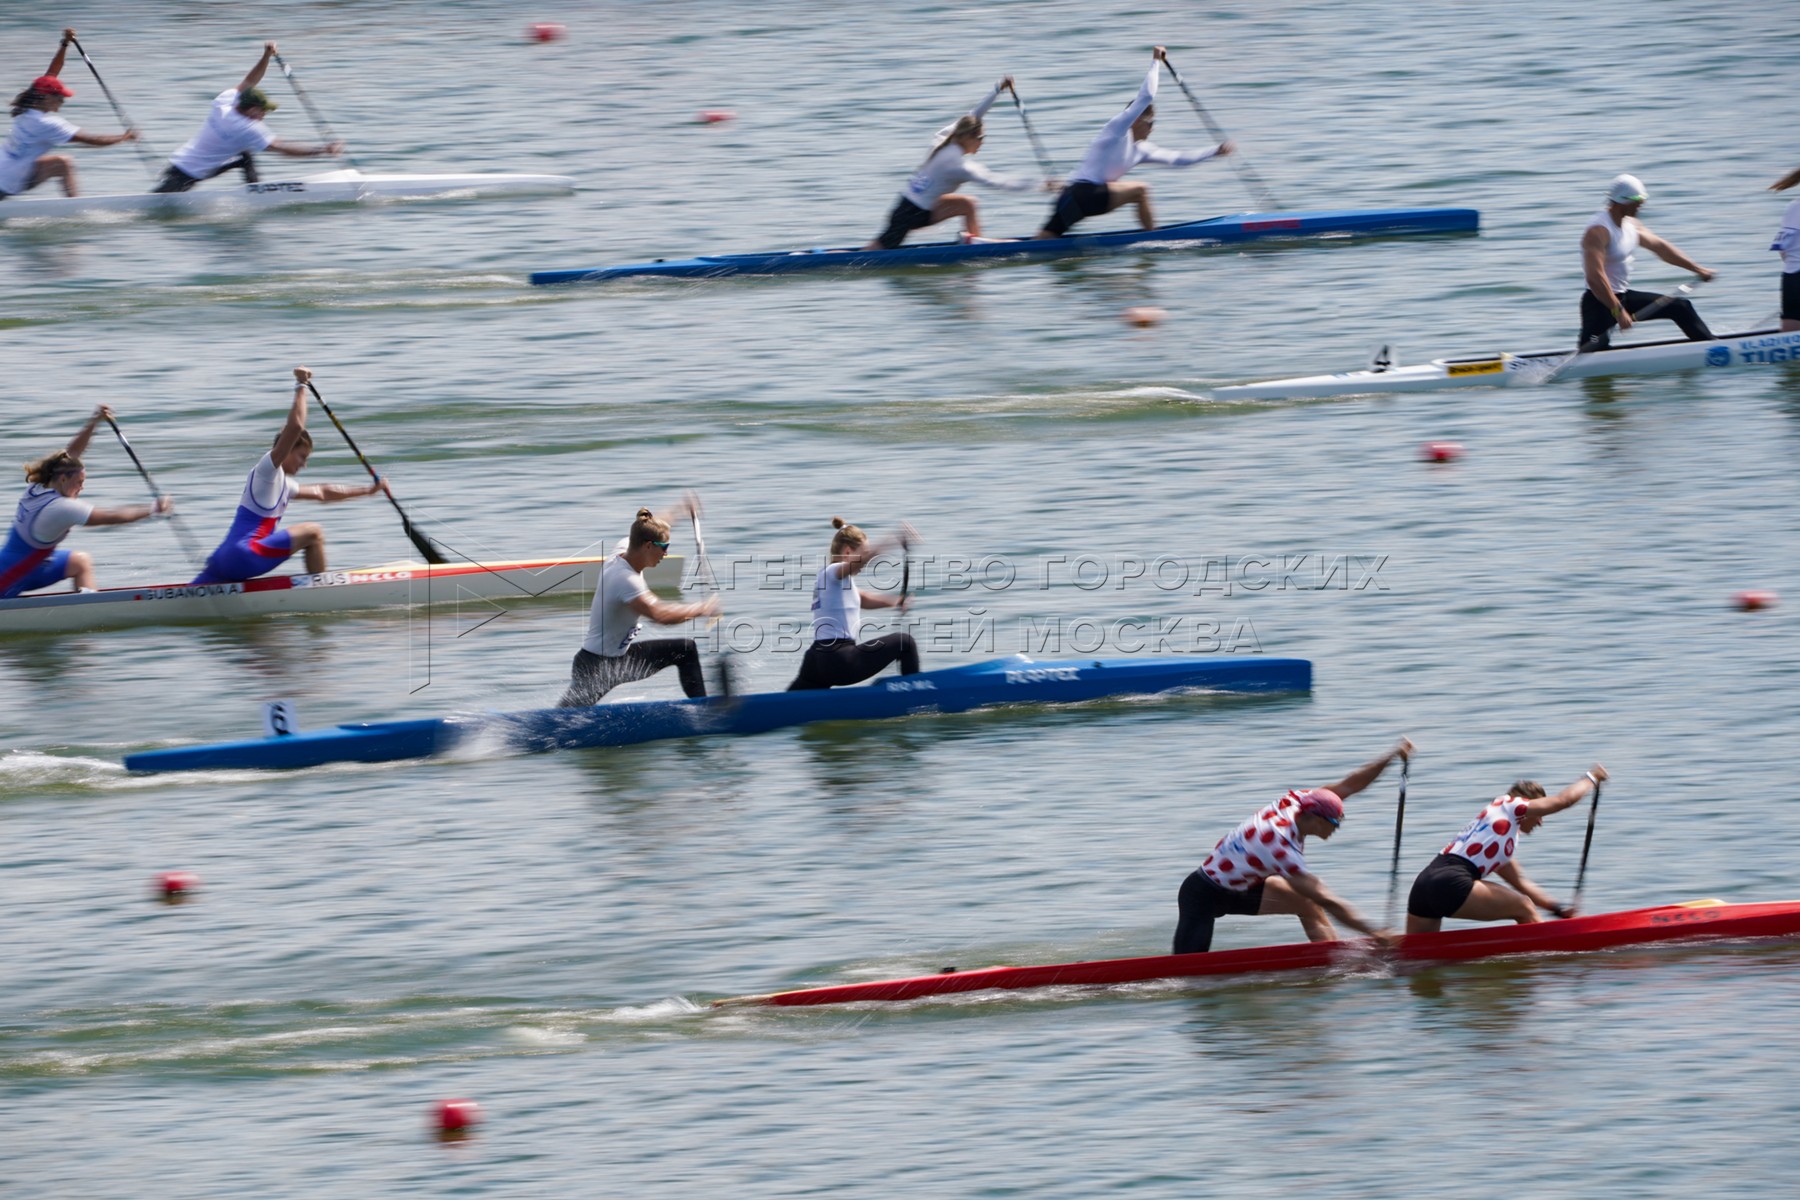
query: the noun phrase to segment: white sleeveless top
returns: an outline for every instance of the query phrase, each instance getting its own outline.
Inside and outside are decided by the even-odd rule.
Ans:
[[[1443,853],[1457,855],[1473,863],[1484,878],[1513,859],[1519,834],[1518,821],[1528,808],[1528,801],[1522,798],[1502,795],[1490,802],[1476,819],[1472,822],[1444,849]]]
[[[844,563],[831,563],[821,570],[815,580],[811,608],[814,640],[856,639],[860,631],[861,598],[852,577],[843,573]]]
[[[27,488],[16,509],[12,532],[29,547],[36,550],[52,549],[66,537],[74,526],[85,524],[93,508],[85,502],[64,496],[50,485],[32,484]]]
[[[1603,272],[1610,288],[1616,293],[1627,291],[1634,254],[1639,244],[1636,218],[1626,218],[1623,228],[1613,222],[1608,211],[1602,208],[1588,224],[1587,229],[1598,227],[1607,230],[1609,241],[1603,264]]]
[[[295,481],[273,461],[272,451],[264,454],[247,477],[239,502],[240,508],[248,510],[260,518],[280,518],[291,501],[296,488]]]

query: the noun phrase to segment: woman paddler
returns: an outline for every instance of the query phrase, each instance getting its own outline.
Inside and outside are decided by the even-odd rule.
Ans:
[[[1515,858],[1518,838],[1535,830],[1546,817],[1575,805],[1609,776],[1599,764],[1551,798],[1536,781],[1520,781],[1494,800],[1417,876],[1409,894],[1406,933],[1436,932],[1446,917],[1474,921],[1540,922],[1539,910],[1563,918],[1575,916],[1575,908],[1556,901],[1524,875]],[[1497,875],[1509,888],[1487,881],[1488,875]]]
[[[1343,801],[1371,785],[1395,758],[1408,759],[1414,745],[1404,738],[1395,749],[1363,765],[1334,785],[1289,792],[1278,801],[1265,807],[1224,838],[1182,884],[1178,897],[1179,917],[1172,953],[1202,953],[1210,948],[1216,919],[1222,915],[1297,915],[1310,942],[1337,940],[1328,913],[1359,932],[1386,943],[1393,935],[1370,924],[1306,868],[1304,838],[1331,839],[1344,817]]]
[[[636,641],[641,617],[663,625],[678,625],[693,618],[717,614],[722,609],[717,595],[697,603],[670,603],[655,596],[642,574],[662,562],[669,551],[671,532],[670,524],[641,507],[632,525],[625,549],[607,562],[599,574],[586,637],[572,662],[570,686],[558,702],[560,707],[590,706],[618,685],[645,679],[670,666],[676,666],[684,694],[692,699],[707,695],[698,647],[693,638],[674,638]]]
[[[1007,75],[968,113],[936,132],[934,148],[911,176],[891,212],[885,229],[863,249],[898,249],[909,233],[959,216],[963,221],[965,243],[981,237],[978,200],[953,190],[969,181],[1005,191],[1054,190],[1054,181],[1004,177],[992,173],[973,160],[985,138],[984,116],[1002,92],[1013,89],[1013,78]]]
[[[303,554],[306,573],[316,574],[327,570],[326,537],[322,527],[312,522],[281,529],[280,522],[291,500],[333,503],[386,491],[388,485],[379,478],[367,486],[332,484],[298,485],[292,477],[308,464],[314,441],[306,428],[308,383],[312,376],[310,369],[298,366],[294,371],[295,390],[286,422],[270,448],[257,462],[247,478],[230,528],[192,584],[199,585],[247,581],[273,570],[298,551]]]
[[[68,156],[45,153],[56,146],[71,143],[93,146],[109,146],[138,138],[135,129],[114,135],[89,134],[57,114],[66,100],[76,94],[59,79],[69,45],[75,37],[74,29],[64,29],[60,45],[46,72],[13,98],[11,108],[12,128],[0,151],[0,201],[10,195],[21,194],[49,180],[60,179],[65,195],[73,198],[80,194],[74,162]]]
[[[871,561],[895,548],[912,544],[919,535],[903,522],[900,533],[872,542],[861,529],[833,516],[834,535],[830,549],[830,561],[815,577],[811,609],[814,640],[804,655],[799,674],[789,686],[789,691],[825,689],[857,683],[872,677],[889,664],[898,662],[901,676],[920,672],[919,652],[914,637],[903,631],[858,643],[862,608],[897,608],[904,612],[911,606],[908,596],[892,597],[859,589],[853,580]]]
[[[79,592],[96,591],[91,558],[86,552],[57,549],[76,525],[101,526],[133,523],[170,511],[172,504],[168,497],[161,497],[153,504],[101,509],[78,499],[87,478],[81,459],[99,422],[113,416],[111,408],[100,406],[63,450],[25,466],[28,487],[20,501],[6,542],[0,548],[0,600],[51,586],[67,578]]]

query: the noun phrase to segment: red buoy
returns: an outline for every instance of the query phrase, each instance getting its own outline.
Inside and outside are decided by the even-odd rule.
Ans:
[[[527,30],[527,36],[532,40],[542,43],[552,42],[560,39],[568,32],[562,24],[544,22],[531,24]]]
[[[199,877],[191,872],[183,871],[167,871],[158,875],[155,882],[155,890],[158,897],[167,903],[179,903],[187,899],[200,885]]]
[[[1747,612],[1760,611],[1774,607],[1778,600],[1776,593],[1766,590],[1747,590],[1735,594],[1735,605],[1739,610]]]
[[[1165,310],[1152,306],[1134,306],[1123,310],[1121,316],[1127,323],[1139,328],[1150,328],[1162,322],[1168,315]]]
[[[1421,445],[1420,456],[1422,460],[1435,463],[1446,463],[1455,461],[1464,455],[1464,447],[1459,443],[1447,441],[1432,441]]]
[[[733,110],[717,109],[709,109],[700,111],[698,117],[699,123],[712,124],[722,123],[735,120],[737,115]]]
[[[437,1102],[433,1110],[433,1123],[440,1137],[453,1138],[465,1136],[482,1120],[482,1114],[476,1102],[470,1099],[448,1099]]]

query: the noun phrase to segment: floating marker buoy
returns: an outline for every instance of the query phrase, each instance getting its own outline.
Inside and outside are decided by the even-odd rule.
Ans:
[[[467,1136],[482,1119],[480,1108],[472,1099],[447,1099],[438,1102],[433,1109],[432,1118],[435,1130],[440,1137],[450,1139]]]
[[[567,32],[563,25],[555,23],[534,23],[527,28],[527,36],[532,40],[542,43],[552,42],[561,39]]]
[[[1759,611],[1774,607],[1779,599],[1775,592],[1764,590],[1748,590],[1737,593],[1734,599],[1735,605],[1739,610],[1747,612]]]
[[[1451,463],[1464,455],[1464,448],[1460,443],[1445,441],[1432,441],[1421,445],[1420,456],[1422,460],[1435,463]]]
[[[737,114],[733,110],[715,109],[709,109],[700,111],[698,117],[699,123],[714,124],[726,122],[736,119]]]
[[[197,875],[184,871],[167,871],[158,875],[155,881],[155,892],[164,902],[173,904],[182,902],[199,888],[200,881]]]
[[[1124,309],[1121,316],[1127,323],[1139,328],[1149,328],[1161,323],[1167,316],[1166,311],[1157,307],[1139,306]]]

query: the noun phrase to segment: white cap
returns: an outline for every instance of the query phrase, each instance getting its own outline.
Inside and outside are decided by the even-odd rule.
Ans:
[[[1641,180],[1631,174],[1620,174],[1611,181],[1607,196],[1610,202],[1623,204],[1647,200],[1647,190]]]

